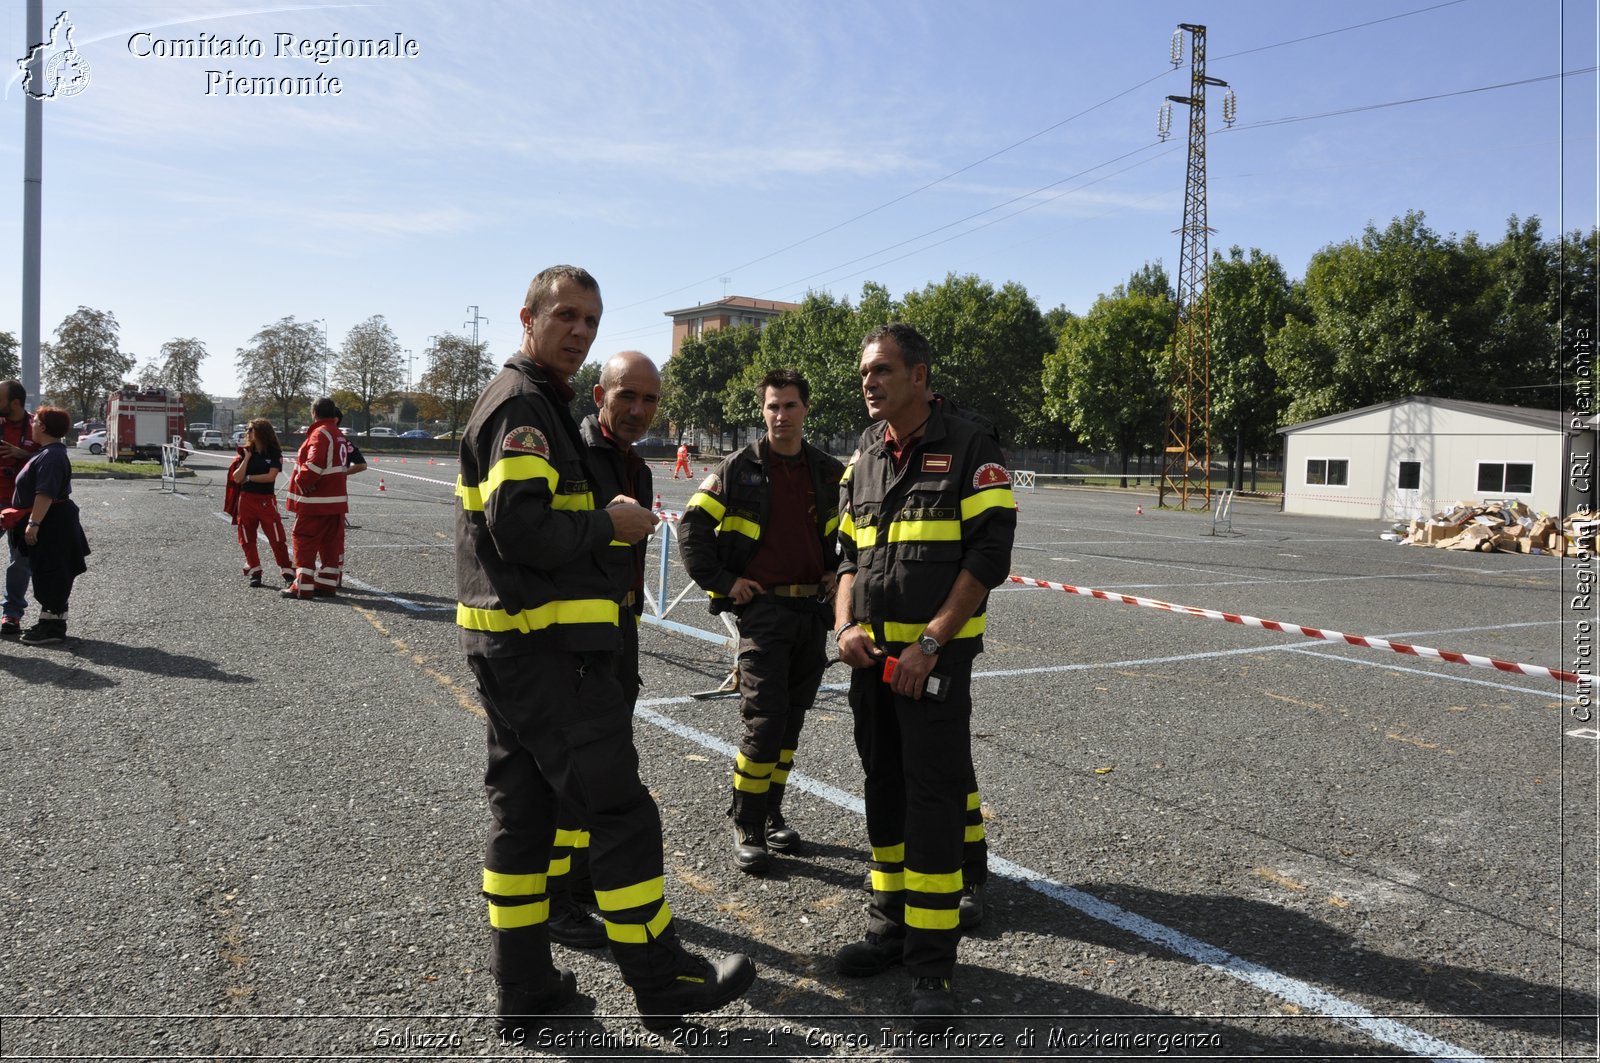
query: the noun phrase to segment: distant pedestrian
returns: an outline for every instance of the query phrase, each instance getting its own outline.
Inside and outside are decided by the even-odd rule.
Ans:
[[[71,492],[71,463],[62,440],[72,425],[67,411],[54,407],[41,407],[33,417],[32,436],[39,449],[17,475],[11,505],[26,515],[10,531],[11,543],[31,561],[33,589],[40,606],[40,619],[20,637],[22,642],[34,645],[56,644],[64,641],[70,595],[76,578],[86,570],[84,559],[90,551]]]
[[[676,453],[676,463],[674,467],[673,479],[678,480],[680,470],[685,478],[693,479],[689,464],[689,451],[687,445],[680,443]]]
[[[288,484],[287,507],[296,517],[292,535],[296,580],[281,593],[284,598],[303,599],[335,595],[341,586],[344,549],[344,519],[349,507],[346,488],[350,445],[337,425],[342,413],[331,398],[323,397],[313,405],[314,423],[309,427],[296,459],[296,468]]]
[[[32,436],[32,418],[26,409],[26,389],[15,379],[0,383],[0,399],[4,400],[3,418],[0,422],[0,500],[9,501],[13,495],[16,477],[23,464],[39,450]],[[21,621],[26,605],[26,596],[31,576],[31,568],[27,554],[11,546],[6,571],[4,600],[0,618],[0,637],[15,638],[22,634]]]
[[[264,534],[280,570],[281,579],[286,584],[292,583],[296,574],[289,553],[285,529],[276,504],[275,483],[282,470],[282,451],[270,420],[258,418],[249,422],[242,445],[229,470],[231,504],[227,508],[237,527],[237,536],[245,557],[244,573],[252,587],[263,587],[263,574],[257,542],[259,533]]]

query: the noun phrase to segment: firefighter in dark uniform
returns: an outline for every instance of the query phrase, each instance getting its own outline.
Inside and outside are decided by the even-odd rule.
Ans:
[[[630,501],[596,499],[585,446],[567,406],[574,395],[568,382],[586,358],[602,312],[595,278],[577,267],[559,266],[535,276],[520,314],[524,329],[521,347],[480,396],[462,436],[457,494],[457,624],[486,711],[488,760],[485,783],[492,818],[482,876],[491,925],[491,971],[498,985],[501,1034],[523,1040],[540,1025],[529,1018],[561,1010],[577,996],[574,975],[552,963],[548,933],[547,877],[559,802],[568,803],[591,832],[591,874],[609,945],[648,1027],[675,1026],[686,1013],[714,1010],[741,995],[755,981],[754,965],[739,953],[711,963],[682,948],[663,891],[662,831],[658,808],[639,778],[629,705],[614,668],[620,646],[619,609],[632,575],[629,552],[614,548],[643,540],[657,523],[652,512]]]
[[[767,434],[723,461],[691,498],[682,519],[680,550],[687,573],[711,595],[711,612],[735,611],[740,631],[738,674],[745,729],[734,764],[732,809],[736,867],[757,875],[767,868],[770,850],[788,854],[799,850],[801,836],[785,822],[780,806],[806,712],[813,702],[827,663],[826,641],[838,561],[836,547],[838,486],[843,469],[842,463],[803,440],[803,426],[809,403],[809,385],[793,369],[769,372],[759,386]]]
[[[659,371],[644,353],[626,350],[607,360],[593,394],[598,412],[585,418],[579,427],[594,478],[593,495],[607,499],[625,498],[646,506],[652,496],[653,478],[649,466],[633,447],[655,420],[661,390]],[[571,807],[561,806],[547,880],[551,904],[548,926],[551,940],[570,947],[599,949],[607,944],[603,925],[582,907],[595,901],[587,863],[591,838]],[[642,614],[644,565],[649,536],[633,544],[612,546],[630,554],[632,580],[620,603],[619,622],[621,649],[616,658],[617,678],[623,687],[629,712],[633,711],[641,684],[638,657],[638,617]]]
[[[840,541],[843,554],[834,622],[840,658],[853,669],[850,693],[858,752],[863,762],[873,890],[865,938],[842,948],[836,958],[841,975],[866,977],[903,962],[913,978],[912,1023],[919,1030],[942,1029],[957,1010],[950,986],[957,955],[965,841],[973,795],[970,731],[972,665],[982,647],[987,593],[1007,576],[1016,520],[1012,491],[1000,448],[990,434],[931,395],[928,385],[931,355],[927,341],[907,324],[875,328],[864,340],[860,369],[867,411],[879,422],[867,429],[841,483]],[[891,676],[884,678],[888,658],[896,658]]]

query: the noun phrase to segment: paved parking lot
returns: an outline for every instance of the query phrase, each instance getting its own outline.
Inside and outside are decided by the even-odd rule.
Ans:
[[[728,656],[711,642],[645,629],[638,747],[666,826],[669,899],[693,947],[748,950],[762,971],[756,987],[684,1047],[649,1043],[608,961],[560,949],[593,1006],[547,1054],[582,1059],[684,1054],[786,1058],[1051,1057],[1096,1056],[1550,1058],[1595,1054],[1596,740],[1577,736],[1570,692],[1549,680],[1441,663],[1043,590],[1009,586],[995,593],[976,685],[975,753],[994,859],[989,920],[963,947],[955,988],[970,1016],[959,1041],[919,1046],[884,1040],[909,1001],[909,980],[896,972],[857,984],[833,975],[830,955],[863,929],[865,835],[842,669],[832,669],[797,754],[793,816],[809,848],[759,880],[732,871],[725,808],[737,703],[689,698],[723,680]],[[67,647],[0,649],[13,689],[5,708],[0,834],[14,841],[0,893],[0,1055],[477,1057],[506,1052],[493,1036],[480,897],[482,727],[453,634],[450,464],[383,459],[353,483],[352,593],[340,602],[293,603],[244,585],[231,528],[220,518],[222,457],[201,456],[176,495],[139,480],[77,483],[95,556],[75,595]],[[1023,491],[1014,572],[1030,577],[1533,664],[1571,667],[1573,574],[1558,558],[1425,551],[1380,541],[1380,522],[1286,517],[1267,505],[1240,504],[1231,534],[1212,535],[1209,515],[1155,512],[1149,493]],[[693,485],[657,472],[664,508],[680,509]],[[715,630],[693,591],[670,618]]]

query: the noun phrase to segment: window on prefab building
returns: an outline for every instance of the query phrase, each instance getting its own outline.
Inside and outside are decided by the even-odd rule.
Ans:
[[[1477,491],[1484,493],[1532,493],[1533,465],[1529,463],[1493,463],[1486,462],[1478,464]]]
[[[1348,486],[1348,459],[1307,459],[1306,484],[1311,485]]]
[[[1420,488],[1420,471],[1421,463],[1414,461],[1401,461],[1398,466],[1397,489],[1402,490],[1415,490]]]

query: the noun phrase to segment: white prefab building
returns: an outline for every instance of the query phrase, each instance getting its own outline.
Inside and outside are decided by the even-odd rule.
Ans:
[[[1284,427],[1285,512],[1390,519],[1424,517],[1458,502],[1518,499],[1536,511],[1558,516],[1574,513],[1582,502],[1594,506],[1595,425],[1592,418],[1574,419],[1562,412],[1415,396]]]

